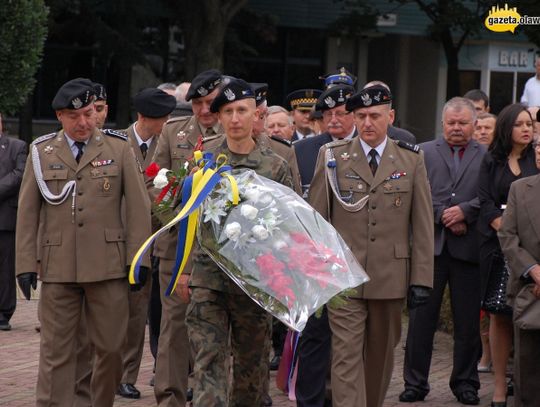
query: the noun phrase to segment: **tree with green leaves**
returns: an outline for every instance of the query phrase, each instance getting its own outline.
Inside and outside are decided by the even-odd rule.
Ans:
[[[33,91],[35,84],[34,76],[40,64],[42,57],[44,42],[47,35],[47,19],[48,9],[45,5],[43,0],[3,0],[0,10],[0,112],[7,114],[15,114],[25,102],[29,94]]]
[[[447,62],[447,84],[446,95],[447,99],[459,95],[459,52],[466,40],[483,28],[483,22],[488,9],[493,5],[493,1],[479,0],[474,1],[466,0],[459,1],[451,0],[438,0],[434,1],[420,0],[392,0],[402,4],[411,3],[415,3],[422,12],[432,21],[428,28],[428,36],[433,40],[441,43],[444,51]]]

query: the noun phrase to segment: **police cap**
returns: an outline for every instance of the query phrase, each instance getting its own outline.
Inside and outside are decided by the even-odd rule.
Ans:
[[[337,85],[346,85],[353,86],[356,82],[357,78],[346,69],[346,68],[342,67],[336,72],[330,73],[324,76],[321,76],[318,78],[323,80],[326,88]]]
[[[317,98],[321,95],[322,91],[317,89],[301,89],[292,92],[288,94],[286,98],[286,103],[291,106],[291,111],[296,109],[306,111],[310,111],[317,101]]]

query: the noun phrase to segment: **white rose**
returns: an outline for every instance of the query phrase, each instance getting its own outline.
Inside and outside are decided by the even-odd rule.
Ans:
[[[255,237],[259,240],[265,240],[268,238],[269,234],[267,230],[264,226],[260,225],[255,225],[251,230],[251,231]]]
[[[254,220],[257,216],[258,212],[258,209],[250,205],[246,204],[242,204],[241,208],[240,208],[242,216],[250,220]]]
[[[248,200],[253,201],[251,202],[257,203],[259,199],[260,193],[258,189],[256,188],[250,187],[245,189],[244,194],[247,196]]]
[[[287,246],[287,243],[285,241],[281,240],[278,240],[274,242],[273,247],[274,249],[279,251]]]
[[[227,237],[228,238],[233,241],[237,241],[239,238],[241,234],[241,225],[237,222],[233,222],[228,224],[225,226],[224,232]]]
[[[168,183],[167,172],[168,174],[169,170],[165,168],[161,168],[158,173],[154,179],[153,182],[154,187],[161,189],[165,187]]]

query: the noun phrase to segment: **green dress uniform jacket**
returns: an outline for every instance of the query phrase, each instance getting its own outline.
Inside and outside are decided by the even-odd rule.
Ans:
[[[28,158],[19,199],[19,214],[17,221],[17,252],[16,261],[18,274],[36,271],[38,226],[42,223],[41,256],[41,281],[63,283],[69,282],[86,283],[126,277],[126,267],[150,232],[150,204],[139,169],[130,146],[126,141],[115,136],[108,136],[95,128],[78,165],[62,131],[34,145],[37,149],[43,179],[52,194],[59,194],[68,181],[76,181],[75,196],[70,194],[64,202],[58,205],[51,205],[44,200],[36,181],[32,157]],[[125,225],[121,219],[121,201],[125,198]],[[149,258],[144,258],[142,265],[149,266]]]
[[[432,286],[433,274],[433,222],[431,196],[422,154],[398,147],[392,140],[388,140],[377,171],[373,176],[358,138],[327,144],[321,148],[309,194],[309,203],[324,217],[330,221],[341,235],[369,276],[371,280],[358,288],[358,297],[366,299],[405,299],[409,285]],[[336,173],[339,192],[353,203],[368,195],[369,199],[363,209],[353,213],[345,210],[331,190],[325,175],[326,168],[325,155],[329,148],[333,149],[336,162]]]

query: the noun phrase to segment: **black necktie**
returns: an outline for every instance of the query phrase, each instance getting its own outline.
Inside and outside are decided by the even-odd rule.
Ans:
[[[148,150],[148,146],[144,141],[141,145],[140,143],[140,149],[144,160],[146,158],[147,150]]]
[[[377,152],[375,149],[371,149],[369,153],[370,157],[371,157],[369,161],[369,166],[371,170],[373,175],[375,175],[376,171],[377,171],[378,165],[376,157],[377,157]]]
[[[78,150],[78,151],[75,158],[76,162],[79,163],[81,158],[83,154],[83,149],[85,145],[85,143],[83,142],[77,141],[74,143]]]

